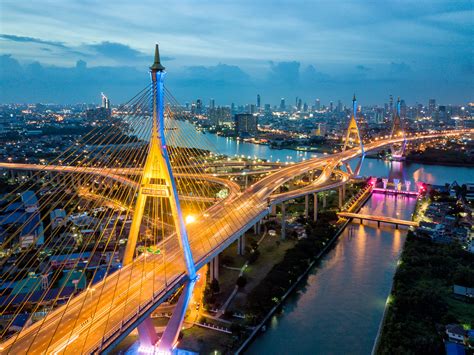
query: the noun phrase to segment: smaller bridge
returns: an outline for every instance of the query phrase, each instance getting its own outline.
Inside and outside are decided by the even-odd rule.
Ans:
[[[413,221],[405,220],[394,218],[381,216],[377,216],[364,214],[345,212],[339,212],[337,216],[348,219],[358,219],[362,222],[364,220],[374,221],[378,222],[379,227],[381,223],[394,224],[398,228],[399,225],[402,225],[412,227],[418,227],[420,223]]]

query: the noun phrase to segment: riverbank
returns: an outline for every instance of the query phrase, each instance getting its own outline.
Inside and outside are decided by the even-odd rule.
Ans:
[[[262,321],[257,325],[249,336],[238,349],[234,354],[240,354],[248,347],[272,316],[277,312],[300,283],[320,260],[334,245],[334,243],[342,233],[346,227],[350,222],[346,220],[339,228],[335,233],[333,237],[329,240],[325,246],[315,257],[313,261],[311,261],[307,268],[304,270],[296,280],[273,307],[267,313],[264,317]]]
[[[444,243],[435,243],[429,238],[409,232],[398,268],[395,274],[391,293],[387,303],[386,314],[383,324],[381,335],[372,352],[377,354],[400,353],[421,353],[444,354],[445,327],[449,324],[460,324],[466,329],[474,329],[474,306],[465,299],[453,295],[453,285],[458,284],[465,287],[474,287],[474,254],[467,252],[458,242]],[[451,203],[456,207],[456,200]]]

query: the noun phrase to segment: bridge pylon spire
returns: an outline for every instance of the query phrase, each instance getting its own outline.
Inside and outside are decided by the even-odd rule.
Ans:
[[[188,240],[186,228],[179,201],[176,184],[171,167],[169,156],[166,143],[164,121],[164,86],[165,68],[160,61],[159,48],[157,43],[155,50],[155,55],[154,62],[150,68],[152,97],[151,103],[153,119],[151,136],[146,160],[135,206],[131,228],[122,264],[126,265],[132,262],[139,233],[144,213],[146,200],[150,198],[164,200],[168,200],[170,205],[172,216],[180,246],[183,252],[186,266],[186,270],[191,280],[196,278],[196,274],[194,262]]]
[[[353,110],[350,121],[348,126],[345,140],[343,150],[354,146],[355,145],[360,145],[361,153],[364,154],[364,148],[356,118],[357,116],[357,101],[354,93],[353,100]]]
[[[392,157],[395,160],[403,160],[404,158],[406,147],[406,134],[404,125],[401,116],[401,101],[399,97],[397,101],[396,109],[393,114],[393,121],[392,128],[390,136],[391,139],[402,139],[401,143],[391,145]]]

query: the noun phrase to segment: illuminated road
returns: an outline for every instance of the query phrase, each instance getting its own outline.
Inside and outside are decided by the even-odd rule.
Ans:
[[[94,286],[95,291],[85,291],[74,298],[66,305],[59,307],[42,320],[21,331],[18,335],[1,344],[2,353],[17,354],[40,354],[87,353],[99,350],[102,342],[107,346],[121,335],[127,334],[137,324],[132,322],[146,312],[152,304],[157,305],[165,299],[165,294],[186,280],[184,263],[177,239],[170,236],[161,244],[162,255],[141,256],[125,267]],[[278,195],[273,195],[274,191],[286,182],[297,176],[316,170],[324,170],[316,181],[305,188],[305,194],[323,188],[329,188],[336,182],[331,181],[332,173],[339,163],[361,155],[357,148],[346,151],[286,166],[260,180],[241,193],[235,194],[213,206],[197,221],[187,226],[192,253],[198,270],[204,265],[226,248],[259,220],[269,213],[269,203],[294,198],[300,194],[298,190],[290,192],[278,200]],[[409,137],[408,140],[434,138],[458,135],[462,133],[474,133],[474,129]],[[366,151],[377,149],[400,141],[400,139],[374,141],[365,146]]]
[[[138,183],[126,177],[126,175],[137,175],[141,173],[142,169],[138,168],[100,168],[73,166],[49,165],[14,163],[10,163],[0,162],[0,169],[26,171],[33,171],[44,172],[86,174],[101,176],[102,178],[111,180],[136,189],[138,188]],[[202,175],[194,174],[178,173],[175,174],[176,178],[189,178],[193,179],[204,180],[225,186],[229,191],[229,195],[235,195],[239,193],[240,189],[239,185],[234,182],[216,176],[208,175]],[[206,202],[215,202],[215,198],[211,197],[180,195],[180,199],[184,200]]]

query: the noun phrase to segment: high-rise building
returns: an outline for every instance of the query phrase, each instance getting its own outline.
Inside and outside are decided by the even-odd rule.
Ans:
[[[235,128],[235,133],[236,137],[243,137],[254,136],[258,134],[258,129],[257,125],[258,123],[258,119],[256,115],[250,114],[237,114],[234,116]]]
[[[301,111],[302,105],[302,100],[300,97],[297,101],[297,110],[300,111]]]
[[[449,117],[446,106],[442,105],[441,104],[438,108],[438,120],[446,123],[449,121]]]
[[[332,112],[333,112],[334,108],[333,103],[331,100],[329,107],[329,111]]]
[[[436,110],[436,100],[434,99],[429,99],[428,108],[428,112],[430,115],[434,113]]]
[[[393,97],[394,96],[390,95],[389,100],[389,112],[391,116],[393,113]]]
[[[110,110],[110,101],[108,97],[103,93],[101,93],[102,99],[102,106],[100,107],[107,109],[105,110]]]
[[[260,94],[257,94],[257,108],[260,109],[261,107],[261,99]]]
[[[196,114],[202,114],[202,108],[203,110],[202,101],[201,99],[197,99],[196,104]]]
[[[400,102],[400,113],[402,118],[406,119],[407,115],[407,107],[406,103],[404,99],[403,98]]]
[[[305,102],[303,106],[303,112],[308,112],[308,104]]]
[[[251,104],[249,108],[249,113],[253,114],[256,113],[256,106],[253,104]]]
[[[320,98],[316,99],[315,103],[315,107],[316,111],[320,111],[321,107],[320,99],[318,99]]]
[[[338,101],[336,110],[339,114],[340,113],[343,111],[342,104],[342,103],[339,99]]]
[[[215,101],[212,97],[210,100],[209,108],[214,109],[215,107]]]
[[[223,122],[229,122],[231,119],[231,112],[230,108],[226,107],[214,107],[216,108],[209,109],[208,116],[208,117],[210,124],[217,127],[222,125]]]
[[[286,109],[285,98],[281,98],[280,103],[280,109],[281,111],[285,111]]]

